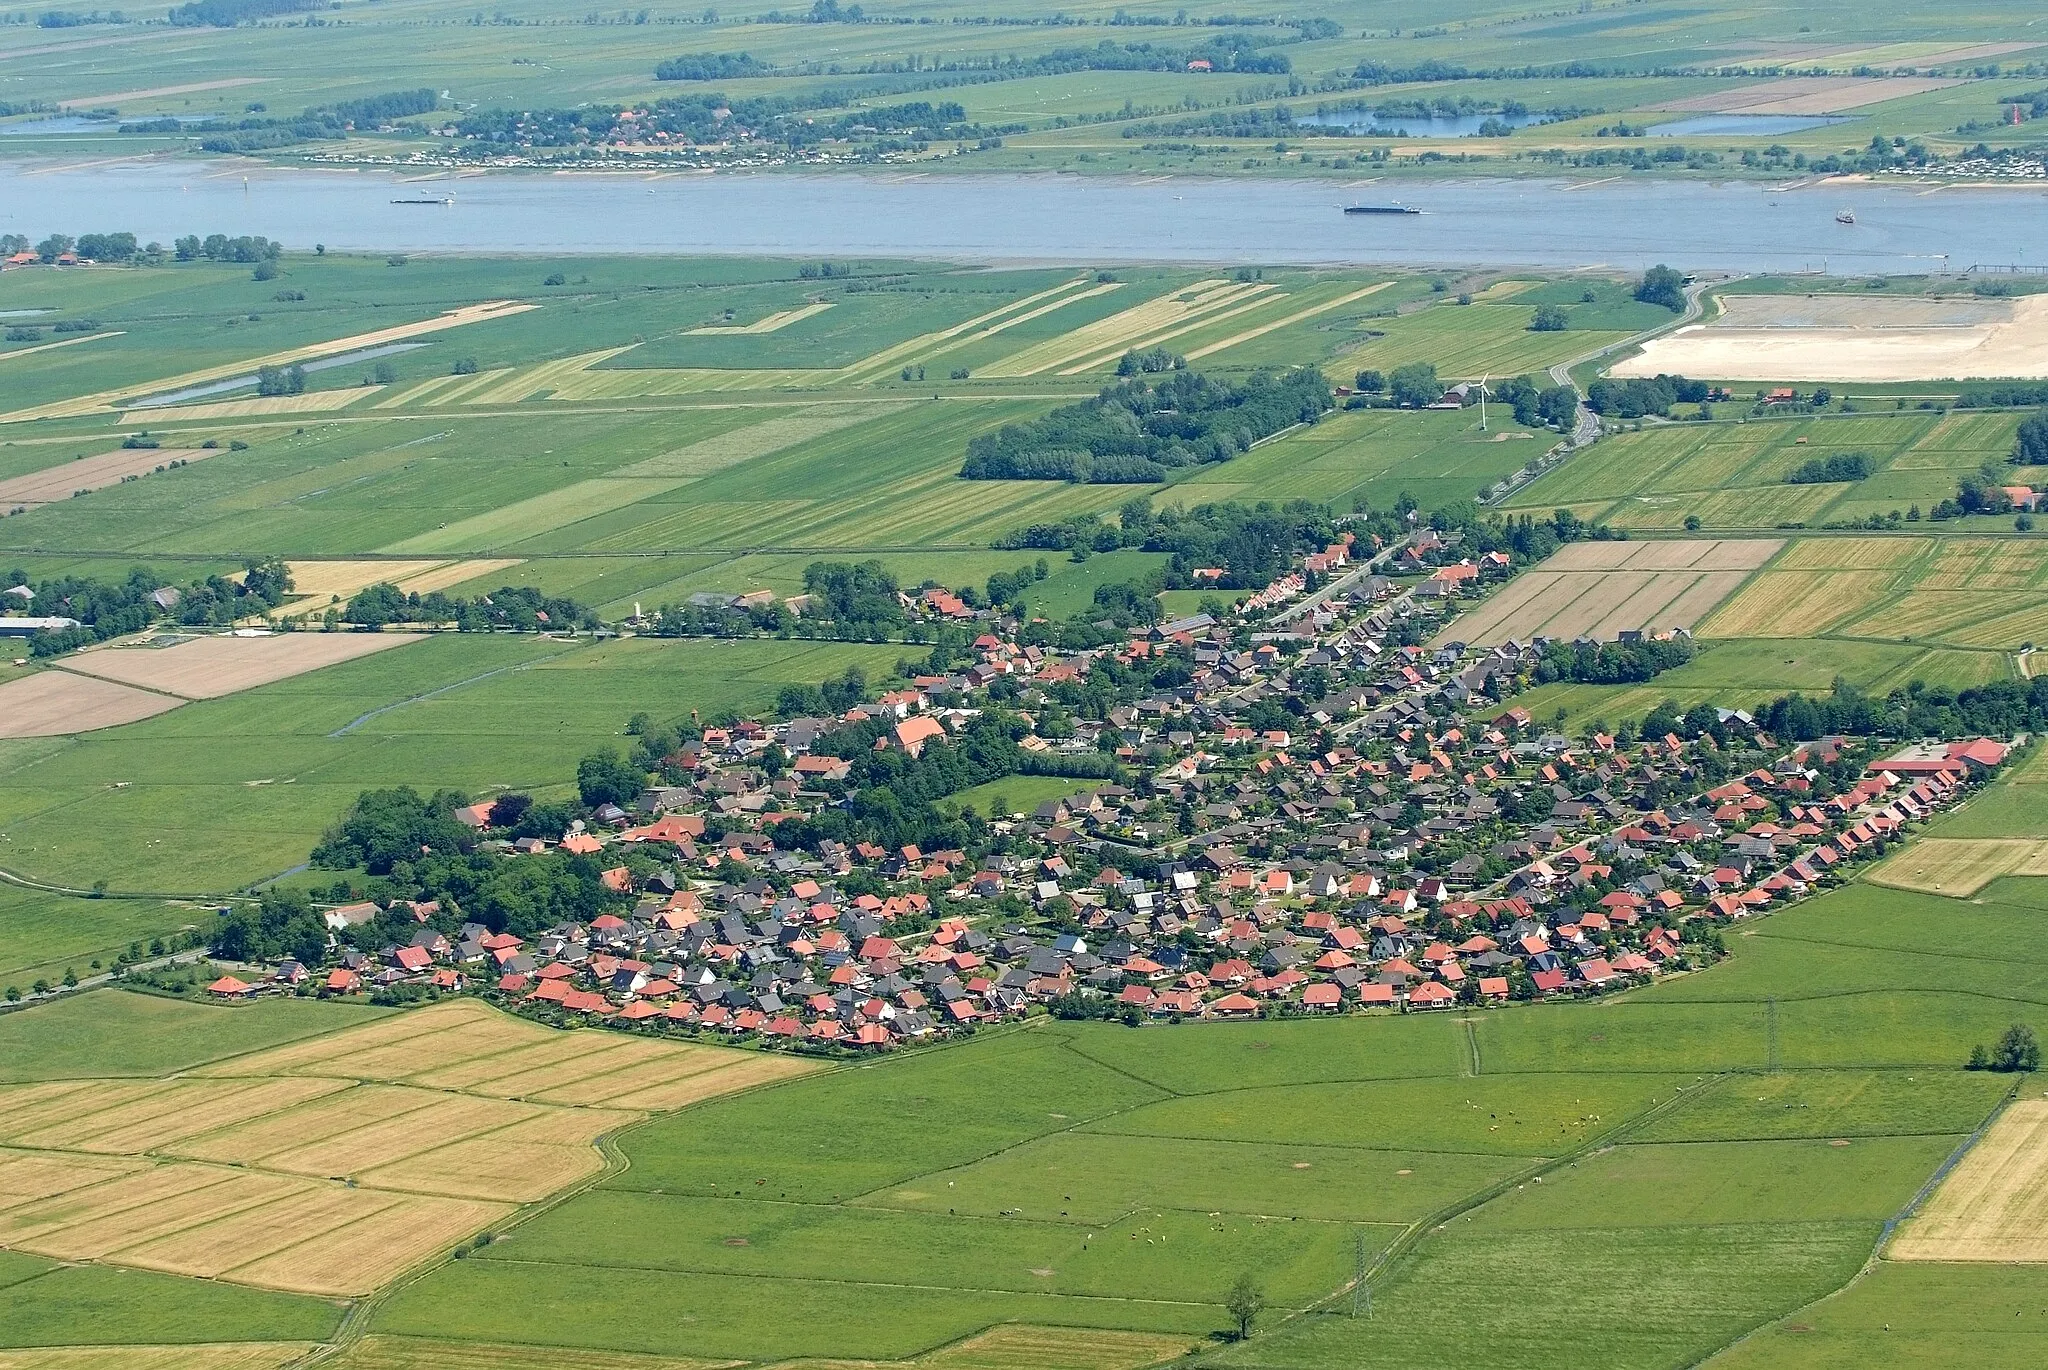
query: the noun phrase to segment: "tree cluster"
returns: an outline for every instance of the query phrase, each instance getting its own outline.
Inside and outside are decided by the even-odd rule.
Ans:
[[[1660,374],[1652,378],[1638,378],[1621,381],[1604,378],[1592,382],[1587,391],[1586,404],[1602,416],[1635,419],[1650,415],[1666,415],[1675,403],[1705,403],[1712,390],[1705,382],[1692,380],[1680,375]]]
[[[1164,481],[1170,469],[1228,460],[1257,441],[1296,424],[1312,423],[1333,406],[1329,384],[1317,368],[1302,367],[1278,376],[1261,371],[1238,383],[1213,380],[1197,372],[1178,369],[1157,380],[1136,376],[1103,389],[1097,397],[971,440],[960,475],[967,479],[1042,479],[1097,483],[1148,483]]]
[[[1861,481],[1869,477],[1875,468],[1869,454],[1859,451],[1812,457],[1786,476],[1786,482],[1792,484],[1817,484]]]
[[[582,628],[588,631],[600,626],[595,611],[566,598],[551,597],[534,587],[500,587],[496,592],[471,598],[453,597],[437,590],[429,593],[405,592],[392,583],[379,583],[362,589],[348,603],[342,616],[348,622],[368,628],[407,623],[455,623],[461,631],[505,630],[535,632]]]
[[[33,583],[19,568],[8,575],[8,585],[28,585],[36,597],[31,602],[39,613],[77,619],[79,627],[38,634],[29,641],[32,654],[39,657],[52,656],[144,629],[157,621],[199,626],[222,626],[282,604],[291,589],[291,577],[283,560],[274,558],[244,560],[244,580],[239,584],[217,574],[179,586],[168,583],[146,568],[135,567],[122,582],[104,582],[87,577],[61,576]],[[173,595],[157,596],[165,589],[176,591]]]

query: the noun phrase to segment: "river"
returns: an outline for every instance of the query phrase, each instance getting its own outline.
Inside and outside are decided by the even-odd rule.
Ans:
[[[1833,185],[1793,189],[1625,176],[1583,182],[1492,179],[1366,182],[892,173],[756,174],[506,173],[423,179],[376,171],[275,168],[243,163],[119,161],[89,165],[19,162],[0,165],[0,232],[130,231],[161,242],[186,233],[262,234],[294,248],[456,253],[699,253],[1077,263],[1153,261],[1643,268],[1660,260],[1689,270],[1892,275],[1997,263],[2048,264],[2048,195],[2041,188],[1941,189],[1923,185]],[[1340,214],[1344,203],[1396,200],[1423,210],[1416,216]],[[449,204],[392,204],[450,195]]]

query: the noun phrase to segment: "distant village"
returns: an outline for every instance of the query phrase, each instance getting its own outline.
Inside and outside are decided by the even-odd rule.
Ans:
[[[969,666],[916,679],[841,714],[702,728],[663,763],[674,782],[590,811],[557,838],[505,838],[483,802],[458,813],[484,847],[513,857],[559,849],[598,861],[619,911],[522,937],[451,919],[436,903],[355,903],[324,911],[337,934],[397,912],[420,926],[404,944],[222,976],[209,991],[224,1000],[287,992],[349,994],[399,986],[474,993],[540,1017],[814,1048],[881,1049],[1044,1012],[1133,1023],[1440,1009],[1609,993],[1712,962],[1724,928],[1815,893],[1998,770],[2009,748],[1993,739],[1902,746],[1841,737],[1781,746],[1740,713],[1712,710],[1715,725],[1622,741],[1601,732],[1575,741],[1499,698],[1549,644],[1416,646],[1455,604],[1512,573],[1505,554],[1470,560],[1428,530],[1363,562],[1336,542],[1219,620],[1197,613],[1085,652],[1019,644],[1016,622],[937,590],[905,598],[919,615],[980,621]],[[1124,781],[1071,781],[1067,795],[989,817],[986,852],[823,841],[812,849],[777,846],[782,825],[844,805],[854,761],[819,748],[842,728],[869,724],[875,748],[915,759],[953,740],[998,697],[1029,719],[1092,675],[1165,658],[1182,664],[1184,681],[1019,743],[1027,754],[1114,757]],[[1277,728],[1275,704],[1300,695],[1316,703]]]

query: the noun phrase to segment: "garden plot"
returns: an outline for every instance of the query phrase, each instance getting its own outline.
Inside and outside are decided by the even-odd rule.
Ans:
[[[1640,377],[1669,372],[1741,381],[1884,382],[1973,378],[2048,377],[2048,299],[2034,297],[1997,301],[1957,301],[1850,296],[1722,296],[1716,317],[1647,342],[1637,354],[1611,367],[1613,376]]]
[[[183,700],[102,680],[55,670],[40,672],[0,684],[0,739],[67,735],[127,724],[179,707]]]
[[[1451,624],[1437,639],[1484,646],[1539,637],[1617,639],[1623,631],[1661,631],[1691,627],[1730,595],[1783,545],[1771,539],[1660,542],[1588,542],[1569,545]]]
[[[1903,1224],[1886,1254],[1899,1261],[1949,1261],[2048,1262],[2048,1098],[2014,1102],[1950,1173],[1921,1212]]]
[[[0,481],[0,512],[66,500],[78,493],[118,484],[130,477],[148,474],[172,461],[195,462],[217,454],[222,448],[122,448]]]
[[[190,699],[211,699],[268,684],[345,661],[419,641],[422,634],[346,633],[296,633],[252,636],[207,636],[167,647],[111,646],[79,653],[62,660],[64,670]]]

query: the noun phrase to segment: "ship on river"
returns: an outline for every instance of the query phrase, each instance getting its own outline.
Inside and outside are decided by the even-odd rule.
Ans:
[[[1348,215],[1380,214],[1391,215],[1414,215],[1422,213],[1420,209],[1397,202],[1391,202],[1384,204],[1357,204],[1345,206],[1343,212]]]

